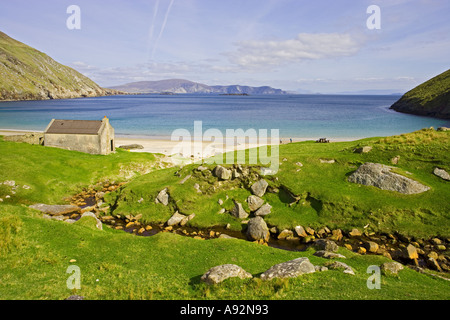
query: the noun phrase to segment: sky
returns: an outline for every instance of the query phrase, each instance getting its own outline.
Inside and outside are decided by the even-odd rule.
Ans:
[[[185,79],[210,85],[233,85],[268,86],[298,93],[333,93],[375,90],[404,93],[421,83],[450,68],[450,1],[443,0],[199,0],[0,0],[0,31],[47,54],[54,59],[79,71],[104,87],[108,87],[138,81],[172,79]],[[80,9],[79,14],[67,9],[73,4]],[[379,16],[373,11],[367,9],[373,5],[379,7]],[[371,25],[379,22],[378,28],[367,27]],[[74,22],[79,22],[79,28],[73,28]]]

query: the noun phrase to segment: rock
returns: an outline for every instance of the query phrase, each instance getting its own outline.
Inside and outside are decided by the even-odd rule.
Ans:
[[[430,188],[414,180],[393,172],[391,172],[392,167],[376,163],[365,163],[349,176],[348,181],[354,183],[356,183],[368,186],[373,186],[384,190],[395,191],[404,194],[416,194],[424,192],[430,189]]]
[[[178,211],[174,213],[170,219],[166,222],[167,226],[171,226],[178,225],[183,219],[188,218],[185,215],[181,214]]]
[[[40,204],[37,204],[29,206],[29,208],[34,209],[53,216],[76,213],[80,213],[81,209],[77,206],[73,205],[52,205]]]
[[[450,181],[450,175],[446,170],[436,167],[433,172],[433,174],[445,180]]]
[[[325,239],[321,239],[314,241],[313,247],[317,250],[322,250],[330,252],[337,252],[337,251],[339,248],[337,244],[334,241]]]
[[[184,218],[180,221],[180,226],[184,226],[185,225],[196,216],[194,212],[193,214],[191,214],[188,216]]]
[[[265,216],[271,213],[271,209],[272,207],[271,205],[266,203],[267,204],[265,204],[255,212],[255,216]]]
[[[356,148],[354,151],[354,153],[367,153],[371,151],[372,149],[372,147],[370,146],[363,146],[365,147]]]
[[[305,230],[302,226],[299,225],[294,228],[295,231],[298,236],[303,238],[307,236],[307,234]]]
[[[95,219],[96,221],[96,225],[97,229],[102,230],[103,230],[102,225],[102,223],[97,217],[94,213],[90,212],[86,212],[82,214],[80,219],[81,219],[85,217],[91,217]]]
[[[304,257],[303,257],[275,265],[260,275],[262,280],[270,280],[274,278],[294,278],[304,274],[314,273],[315,269],[314,265],[310,262],[308,258]]]
[[[411,244],[410,244],[405,248],[404,253],[407,259],[415,260],[418,259],[418,253],[416,247],[415,247]]]
[[[261,175],[263,176],[268,175],[272,175],[276,173],[277,172],[267,167],[261,167],[260,170]]]
[[[442,241],[438,238],[435,238],[431,239],[432,243],[436,245],[438,245],[442,244]]]
[[[352,237],[357,237],[362,236],[362,234],[360,230],[355,228],[350,232],[349,231],[349,236]]]
[[[283,240],[287,238],[292,238],[294,236],[293,231],[286,229],[282,231],[281,231],[277,238],[280,240]]]
[[[219,198],[218,203],[221,207],[222,206],[224,202],[222,201],[224,200],[220,199]]]
[[[265,193],[268,186],[268,182],[263,179],[262,179],[255,183],[251,186],[251,190],[253,194],[259,197],[262,197]]]
[[[212,284],[217,284],[229,278],[234,277],[238,277],[241,279],[252,278],[252,275],[240,267],[236,265],[232,264],[225,264],[214,267],[210,269],[201,277],[201,281],[211,285]]]
[[[432,269],[442,272],[442,269],[439,264],[436,260],[437,259],[432,258],[428,258],[427,262],[427,266]]]
[[[395,156],[395,157],[391,159],[391,163],[395,165],[397,165],[400,159],[400,156]]]
[[[320,251],[316,251],[313,255],[320,257],[327,258],[327,259],[342,258],[346,258],[345,256],[336,253],[323,250],[318,250]]]
[[[398,274],[398,272],[404,269],[403,265],[397,262],[393,262],[395,261],[391,262],[387,262],[382,264],[380,268],[380,269],[386,273],[391,274]]]
[[[187,175],[187,176],[183,178],[180,182],[180,184],[184,184],[187,180],[191,178],[192,175]],[[196,184],[198,187],[196,188],[198,191],[199,187],[199,186],[200,185]],[[195,185],[194,186],[195,189]]]
[[[208,170],[208,168],[203,166],[199,166],[199,168],[198,166],[196,170],[198,171],[202,171],[200,172],[207,170]]]
[[[330,240],[337,241],[341,241],[343,237],[342,231],[339,229],[334,229],[336,230],[332,230],[332,234],[330,238]]]
[[[264,201],[264,200],[259,197],[255,195],[252,195],[247,198],[247,201],[250,211],[255,211],[261,207],[263,205]]]
[[[364,247],[370,252],[375,253],[377,252],[379,248],[378,244],[372,241],[367,241],[366,243],[365,241]]]
[[[220,179],[223,180],[227,180],[231,179],[232,175],[232,171],[223,167],[219,165],[214,169],[214,175]]]
[[[315,230],[309,227],[308,227],[305,229],[308,234],[312,236],[314,235],[315,231]]]
[[[160,203],[164,205],[165,206],[167,206],[169,202],[168,203],[169,199],[168,189],[166,188],[159,192],[159,193],[157,197],[156,198],[156,203]]]
[[[194,186],[193,186],[197,193],[202,193],[202,191],[200,189],[200,185],[197,183],[195,183]]]
[[[144,149],[144,147],[142,145],[138,144],[131,144],[129,145],[125,145],[119,146],[119,148],[127,150]]]
[[[4,181],[3,184],[4,185],[11,187],[15,187],[16,184],[14,180],[7,180],[9,181]]]
[[[262,239],[263,240],[267,242],[269,240],[270,234],[268,227],[263,218],[259,216],[256,217],[249,220],[246,233],[248,238],[253,241]]]
[[[334,269],[341,270],[343,269],[343,272],[348,274],[355,275],[355,273],[353,269],[351,267],[344,263],[339,261],[333,261],[335,262],[330,262],[325,265],[327,267],[330,269]]]
[[[218,238],[224,239],[222,238],[229,239],[237,239],[237,238],[230,236],[226,234],[222,233]]]
[[[315,267],[315,271],[317,272],[321,272],[328,271],[328,268],[324,266],[320,266],[316,265],[317,266],[313,266]]]
[[[360,254],[365,254],[367,251],[367,249],[363,247],[359,247],[357,252]]]
[[[438,126],[437,131],[450,131],[450,128],[446,127],[439,127]]]
[[[234,207],[231,211],[231,214],[236,217],[240,219],[245,219],[247,218],[249,214],[243,209],[242,204],[236,201],[234,201],[235,206]]]
[[[332,164],[336,162],[335,161],[334,159],[319,159],[320,161],[320,163]]]

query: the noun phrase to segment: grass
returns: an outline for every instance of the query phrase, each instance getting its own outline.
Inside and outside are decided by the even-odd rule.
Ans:
[[[280,169],[275,176],[265,176],[271,187],[280,189],[279,193],[266,193],[263,199],[272,205],[272,213],[264,218],[267,223],[280,229],[293,228],[298,224],[315,228],[326,226],[330,228],[340,228],[347,231],[369,225],[368,231],[391,233],[397,231],[417,238],[439,236],[446,238],[450,236],[448,227],[450,204],[446,200],[450,191],[450,184],[432,173],[436,166],[450,171],[450,136],[448,132],[438,132],[431,129],[426,129],[409,134],[385,138],[374,138],[351,142],[320,144],[309,142],[294,143],[280,147]],[[241,230],[240,221],[227,214],[217,214],[222,207],[229,210],[233,207],[233,200],[240,202],[248,210],[245,200],[251,194],[247,187],[258,179],[254,174],[259,172],[259,166],[253,167],[253,178],[248,181],[236,181],[228,182],[220,181],[208,171],[200,172],[196,171],[197,165],[189,165],[180,170],[175,168],[156,172],[137,178],[115,193],[110,195],[109,201],[116,208],[115,213],[125,215],[142,213],[144,222],[163,222],[168,220],[175,210],[188,215],[195,212],[196,218],[189,222],[192,226],[203,227],[232,225],[234,229]],[[407,195],[352,183],[347,181],[348,176],[360,165],[366,162],[373,162],[387,164],[395,167],[394,171],[414,179],[431,187],[430,191],[415,195]],[[167,208],[154,202],[159,191],[167,187],[172,201]],[[364,154],[353,153],[354,148],[366,145],[374,147],[371,152]],[[300,201],[292,204],[283,188],[299,197]],[[319,159],[334,158],[335,164],[321,163]],[[390,159],[400,155],[399,164],[393,165]],[[204,193],[197,193],[194,187],[196,183]],[[182,184],[179,182],[189,175],[192,176]],[[222,206],[218,204],[219,198],[226,202]],[[302,167],[297,166],[298,161],[302,163]],[[212,170],[216,165],[208,165]]]
[[[168,233],[161,233],[152,237],[138,237],[107,228],[102,231],[94,229],[86,223],[72,225],[62,222],[43,219],[24,207],[0,205],[0,220],[3,226],[7,225],[16,230],[7,236],[11,239],[8,253],[0,255],[0,294],[2,299],[48,299],[55,300],[64,299],[74,293],[93,300],[100,299],[271,299],[297,300],[318,299],[448,299],[450,294],[447,281],[407,269],[394,276],[382,275],[381,290],[369,290],[366,285],[368,265],[379,265],[389,260],[379,256],[361,256],[341,248],[339,252],[347,256],[343,261],[356,271],[355,277],[336,270],[320,272],[286,280],[261,281],[258,276],[273,265],[305,255],[314,265],[324,265],[328,260],[313,256],[313,250],[299,253],[280,250],[240,240],[227,239],[199,240]],[[216,286],[208,286],[200,281],[200,276],[213,266],[227,263],[237,264],[255,276],[249,280],[230,279]],[[81,273],[81,290],[69,290],[65,283],[70,275],[66,271],[70,265],[79,266]],[[6,234],[3,227],[0,232],[2,238]]]
[[[314,256],[313,248],[303,252],[291,252],[236,239],[199,240],[170,233],[160,233],[151,237],[139,237],[103,226],[103,230],[96,229],[94,219],[83,219],[74,224],[44,219],[39,212],[27,208],[34,202],[63,203],[65,198],[99,181],[107,180],[130,181],[115,192],[108,194],[106,200],[114,207],[114,214],[143,214],[142,220],[164,222],[178,209],[181,213],[197,215],[188,223],[201,227],[230,224],[233,230],[242,229],[241,221],[228,214],[217,214],[221,207],[231,210],[234,199],[241,201],[246,209],[245,199],[251,194],[247,188],[251,181],[220,182],[211,173],[194,170],[199,165],[189,165],[182,168],[169,168],[155,171],[158,160],[154,155],[119,151],[110,156],[97,156],[59,149],[5,142],[0,139],[0,181],[13,180],[20,186],[29,185],[31,189],[18,188],[15,195],[7,185],[0,188],[0,244],[0,299],[63,299],[75,293],[90,299],[276,299],[291,300],[314,299],[450,299],[448,281],[406,268],[396,276],[382,275],[381,290],[369,290],[366,285],[368,277],[367,268],[390,260],[382,256],[360,255],[340,247],[339,252],[348,258],[342,260],[356,271],[355,277],[333,270],[305,275],[292,279],[262,281],[258,276],[273,265],[302,256],[308,257],[314,265],[324,265],[328,260]],[[370,223],[370,230],[399,230],[417,237],[448,236],[449,205],[448,200],[449,184],[431,173],[436,165],[449,171],[449,133],[423,130],[413,133],[394,137],[366,139],[354,142],[319,144],[308,142],[280,146],[281,167],[277,175],[266,178],[272,188],[285,188],[302,198],[291,207],[288,192],[268,193],[262,198],[273,206],[272,213],[264,218],[271,224],[282,228],[296,225],[340,227],[345,229]],[[345,178],[365,161],[390,164],[390,158],[400,155],[398,170],[430,186],[431,190],[425,194],[406,196],[373,188],[350,184]],[[249,280],[230,279],[218,285],[208,286],[199,279],[209,268],[226,263],[237,264],[255,276]],[[71,264],[81,269],[81,290],[67,289],[66,282],[70,275],[66,271]],[[162,188],[168,188],[170,201],[167,207],[153,201]],[[354,147],[371,145],[374,149],[368,154],[353,154]],[[336,159],[335,164],[321,164],[319,158]],[[194,186],[197,182],[204,193],[197,193]],[[254,178],[259,169],[255,167],[249,176]],[[297,162],[304,164],[299,172]],[[181,179],[191,175],[182,185]],[[219,198],[224,201],[222,207],[218,202]]]

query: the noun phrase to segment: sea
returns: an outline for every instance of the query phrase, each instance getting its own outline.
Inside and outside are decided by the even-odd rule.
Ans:
[[[270,129],[278,129],[280,138],[290,140],[326,138],[332,140],[349,140],[362,138],[387,136],[410,132],[429,127],[450,126],[450,122],[445,120],[399,113],[388,108],[401,97],[396,95],[258,95],[251,96],[219,95],[200,95],[186,94],[166,95],[153,94],[149,95],[128,95],[88,98],[56,100],[0,102],[0,129],[43,131],[52,119],[100,120],[106,115],[115,129],[116,136],[138,138],[154,138],[169,139],[176,129],[185,129],[193,133],[195,122],[201,121],[203,131],[212,128],[219,129],[225,137],[227,129],[259,130],[266,129],[270,137]]]

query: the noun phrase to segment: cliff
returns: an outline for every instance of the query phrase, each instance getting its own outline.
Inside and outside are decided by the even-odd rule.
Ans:
[[[416,87],[404,95],[389,108],[400,112],[424,116],[429,116],[439,118],[450,119],[450,69]]]
[[[107,95],[120,94],[120,91],[102,88],[94,82],[73,69],[60,64],[45,54],[12,38],[1,32],[0,33],[0,101],[11,100],[34,100],[57,99],[103,96]]]

